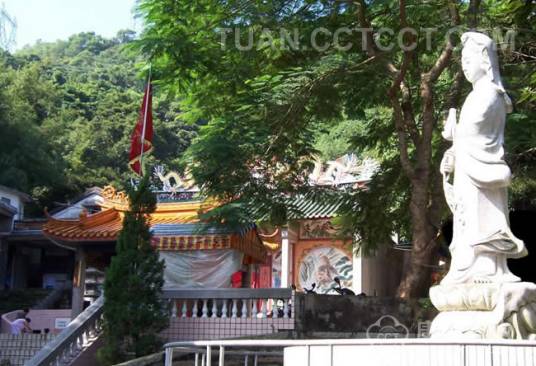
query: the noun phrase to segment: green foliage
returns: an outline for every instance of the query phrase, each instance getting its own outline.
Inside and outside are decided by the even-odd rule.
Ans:
[[[51,141],[44,138],[44,131],[43,122],[53,108],[55,100],[59,95],[54,85],[43,76],[43,69],[38,65],[32,65],[17,71],[6,65],[13,61],[7,54],[0,58],[0,65],[3,70],[0,75],[0,184],[28,191],[33,188],[36,192],[49,190],[51,186],[61,185],[62,163],[58,157],[57,152],[53,150]]]
[[[242,51],[235,46],[235,33],[228,34],[222,47],[221,27],[234,27],[240,30],[241,44],[246,44],[250,28],[256,36],[280,29],[298,29],[300,44],[307,45],[315,28],[324,27],[331,30],[350,25],[355,21],[355,6],[334,1],[266,1],[231,2],[205,1],[194,5],[182,2],[145,0],[141,2],[140,11],[148,23],[137,46],[155,60],[156,73],[169,90],[185,95],[182,106],[186,115],[203,116],[209,121],[188,151],[186,157],[196,180],[201,183],[208,194],[228,200],[240,197],[270,210],[267,216],[279,220],[287,216],[281,203],[287,195],[308,191],[307,177],[312,168],[312,156],[333,158],[353,150],[364,156],[377,156],[393,166],[393,172],[385,175],[406,183],[382,182],[384,186],[407,189],[407,181],[401,180],[393,162],[397,160],[395,137],[385,93],[389,83],[381,64],[370,62],[357,46],[346,52],[333,48],[320,52],[305,48],[273,47],[260,43],[250,50]],[[368,211],[367,219],[386,208],[395,223],[387,225],[400,227],[407,220],[396,216],[405,200],[398,190],[391,195],[383,195],[384,200],[374,201],[376,209]],[[386,127],[381,129],[366,118],[372,114],[364,111],[374,107],[386,112],[380,114]],[[395,4],[383,2],[373,6],[380,14]],[[383,214],[366,224],[383,223],[386,218]],[[348,215],[354,229],[362,230],[363,226]],[[426,20],[438,14],[446,18],[439,6]],[[364,208],[363,202],[356,204],[357,195],[350,194],[353,204]],[[187,49],[183,51],[170,47],[172,41]],[[372,231],[377,232],[386,229],[383,225]],[[385,16],[386,24],[394,20],[389,16]],[[373,246],[381,240],[375,237]],[[379,189],[374,195],[382,196]]]
[[[164,261],[160,261],[157,253],[152,247],[150,241],[151,237],[150,228],[147,220],[150,213],[155,211],[156,203],[156,198],[149,188],[149,180],[146,176],[140,183],[138,187],[129,190],[130,209],[125,215],[123,226],[116,244],[116,254],[106,272],[104,314],[104,329],[105,345],[99,352],[99,360],[105,364],[115,364],[129,359],[143,356],[157,351],[161,345],[158,335],[168,324],[168,307],[160,295],[163,284]]]
[[[315,138],[315,148],[319,151],[321,160],[325,161],[337,159],[347,153],[358,153],[362,152],[356,150],[351,141],[353,137],[359,134],[362,128],[360,121],[344,119],[338,123],[333,123],[333,126],[319,130]]]
[[[385,62],[391,61],[399,67],[404,53],[397,47],[382,53],[378,59],[371,61],[361,47],[361,34],[342,35],[344,41],[353,41],[353,46],[345,51],[332,46],[319,52],[308,47],[313,30],[322,27],[333,32],[340,27],[356,27],[357,2],[325,1],[215,1],[178,2],[171,0],[142,0],[137,8],[147,25],[135,47],[153,58],[156,75],[168,92],[181,95],[181,107],[188,119],[205,118],[208,122],[187,152],[185,162],[193,165],[192,173],[208,194],[228,200],[239,197],[262,206],[273,204],[271,217],[285,217],[279,204],[284,196],[305,190],[307,171],[313,167],[307,163],[315,154],[327,159],[347,151],[374,157],[382,163],[382,170],[366,191],[349,193],[350,203],[342,208],[341,224],[345,230],[359,236],[371,248],[385,239],[386,233],[393,231],[410,240],[409,197],[412,182],[404,177],[399,165],[400,149],[387,92],[392,81],[386,73]],[[504,80],[524,117],[508,126],[507,146],[522,154],[521,145],[526,145],[520,132],[529,128],[529,109],[533,109],[534,71],[533,63],[534,41],[535,27],[533,2],[517,0],[496,0],[483,4],[479,14],[480,30],[489,31],[498,26],[521,30],[516,50],[524,54],[501,52]],[[445,34],[451,25],[449,8],[445,2],[434,1],[425,3],[409,1],[406,7],[408,25],[417,29],[434,28],[429,49],[425,37],[419,37],[411,66],[406,75],[417,129],[422,127],[422,101],[418,96],[422,73],[433,66],[445,44]],[[434,135],[432,142],[431,170],[437,175],[439,162],[444,146],[439,133],[442,126],[443,112],[452,106],[461,107],[450,95],[454,77],[459,68],[459,47],[452,63],[434,84]],[[395,31],[400,30],[399,1],[365,1],[368,15],[374,28],[388,27]],[[298,30],[299,47],[280,47],[278,33],[280,29]],[[521,201],[525,202],[534,178],[524,173],[528,183],[514,190]],[[460,11],[463,25],[470,16],[467,2],[453,1],[453,6]],[[244,51],[235,45],[247,45],[250,30],[253,35],[253,47]],[[416,143],[408,148],[410,162],[416,162]],[[214,214],[221,221],[225,215],[238,216],[230,209]],[[514,171],[520,176],[527,166],[524,160]],[[462,97],[468,92],[469,84],[463,84]],[[233,28],[222,37],[222,30]]]
[[[514,176],[511,188],[512,199],[510,203],[513,209],[536,209],[536,154],[534,149],[536,144],[536,4],[532,1],[513,0],[503,1],[495,0],[484,4],[487,16],[482,19],[485,26],[490,27],[501,27],[513,31],[514,47],[510,47],[506,44],[499,45],[501,61],[502,76],[506,86],[507,91],[513,100],[515,109],[514,113],[508,115],[505,133],[505,142],[507,154],[507,160],[512,169]],[[502,34],[502,38],[507,41],[506,34]]]
[[[131,30],[119,31],[117,38],[107,39],[91,33],[82,33],[74,35],[67,40],[50,43],[41,43],[22,49],[13,55],[5,54],[1,56],[0,93],[0,183],[30,193],[39,200],[40,206],[50,206],[53,201],[62,201],[92,186],[103,186],[109,184],[122,188],[131,176],[127,166],[131,134],[138,117],[145,81],[138,73],[140,58],[126,47],[133,41],[134,34]],[[180,157],[196,133],[196,124],[186,125],[180,117],[180,102],[159,93],[157,86],[153,101],[155,137],[155,151],[148,160],[148,165],[157,162],[176,168]]]

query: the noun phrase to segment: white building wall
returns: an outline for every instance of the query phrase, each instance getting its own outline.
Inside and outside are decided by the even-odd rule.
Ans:
[[[0,187],[0,199],[4,198],[10,201],[9,203],[5,202],[17,209],[17,212],[14,217],[15,220],[19,220],[23,218],[24,214],[24,204],[20,196],[4,189]]]
[[[366,257],[359,256],[357,262],[354,258],[354,290],[357,294],[364,293],[368,296],[377,296],[386,297],[395,296],[400,279],[403,262],[402,254],[391,248],[382,248],[374,254]],[[358,287],[360,283],[361,288]]]

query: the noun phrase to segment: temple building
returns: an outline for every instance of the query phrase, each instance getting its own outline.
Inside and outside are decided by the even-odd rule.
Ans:
[[[400,278],[399,267],[404,255],[388,245],[372,257],[362,257],[354,252],[352,244],[354,238],[340,238],[331,221],[343,201],[318,202],[310,195],[288,197],[288,203],[292,208],[286,225],[275,227],[254,222],[237,227],[209,223],[200,219],[200,215],[217,206],[216,201],[200,196],[198,187],[174,173],[164,174],[163,168],[156,168],[154,175],[159,181],[159,187],[153,187],[157,197],[156,211],[150,215],[152,243],[166,264],[164,276],[166,288],[214,288],[237,287],[260,288],[294,288],[298,291],[313,290],[318,293],[336,293],[335,276],[339,279],[343,287],[350,288],[357,294],[384,296],[393,295]],[[7,257],[10,282],[9,287],[72,287],[72,317],[76,316],[95,295],[96,285],[102,282],[104,272],[115,252],[115,245],[128,204],[127,195],[109,186],[102,189],[92,188],[65,207],[48,213],[46,220],[30,221],[20,218],[4,241],[10,253]],[[362,189],[370,179],[377,166],[372,160],[359,161],[352,154],[325,164],[317,163],[309,179],[311,185]]]
[[[312,290],[317,293],[328,294],[337,294],[335,276],[340,280],[342,287],[352,289],[355,293],[376,296],[393,296],[400,280],[401,270],[405,255],[391,245],[379,245],[378,251],[367,257],[357,254],[354,245],[355,238],[341,238],[331,220],[336,216],[340,205],[344,203],[343,199],[335,199],[325,202],[317,200],[314,195],[290,196],[288,200],[289,212],[287,225],[260,234],[269,251],[268,261],[260,269],[262,287],[294,287],[299,291]],[[334,189],[363,189],[379,167],[375,161],[368,159],[360,161],[352,154],[348,154],[336,160],[323,164],[317,160],[314,170],[309,177],[310,186],[323,187]]]

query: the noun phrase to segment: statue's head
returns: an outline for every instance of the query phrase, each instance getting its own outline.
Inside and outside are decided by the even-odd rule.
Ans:
[[[462,53],[462,68],[467,80],[473,83],[484,77],[488,78],[492,82],[499,76],[498,63],[496,48],[494,41],[486,35],[478,32],[465,32],[461,38],[463,46]]]
[[[476,32],[466,32],[460,37],[463,45],[462,54],[462,67],[465,77],[469,82],[474,83],[483,78],[485,78],[495,85],[497,89],[504,97],[508,111],[512,110],[512,104],[503,87],[500,74],[496,43],[485,34]]]

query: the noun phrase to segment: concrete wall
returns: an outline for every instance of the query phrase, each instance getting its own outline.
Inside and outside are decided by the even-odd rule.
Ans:
[[[361,291],[369,296],[391,297],[396,296],[397,288],[400,282],[403,266],[404,256],[402,251],[395,250],[384,245],[374,256],[364,257],[359,257],[361,260]]]
[[[6,279],[8,272],[8,245],[6,241],[1,238],[0,239],[0,290],[5,289],[6,285]]]
[[[41,310],[30,310],[30,311],[27,317],[31,319],[30,326],[33,330],[39,330],[43,331],[47,327],[52,334],[58,334],[63,329],[56,328],[55,323],[56,319],[70,319],[71,313],[71,309],[45,309]],[[11,328],[10,327],[9,322],[16,319],[21,310],[17,310],[9,313],[3,314],[1,318],[1,333],[10,333]]]
[[[239,338],[273,334],[284,331],[290,331],[294,330],[294,319],[290,318],[248,318],[244,319],[240,318],[188,318],[174,317],[170,319],[169,328],[161,334],[167,342],[176,341],[211,340]]]
[[[380,318],[389,316],[383,320],[392,323],[394,318],[402,327],[406,327],[411,334],[417,334],[418,321],[432,320],[436,313],[432,308],[423,307],[418,301],[405,301],[391,297],[368,297],[308,294],[295,294],[296,310],[295,314],[296,324],[296,330],[299,337],[319,333],[329,332],[338,333],[346,333],[345,336],[350,336],[349,333],[356,337],[366,337],[367,330],[375,331],[375,324],[381,327],[388,324],[381,324]]]

